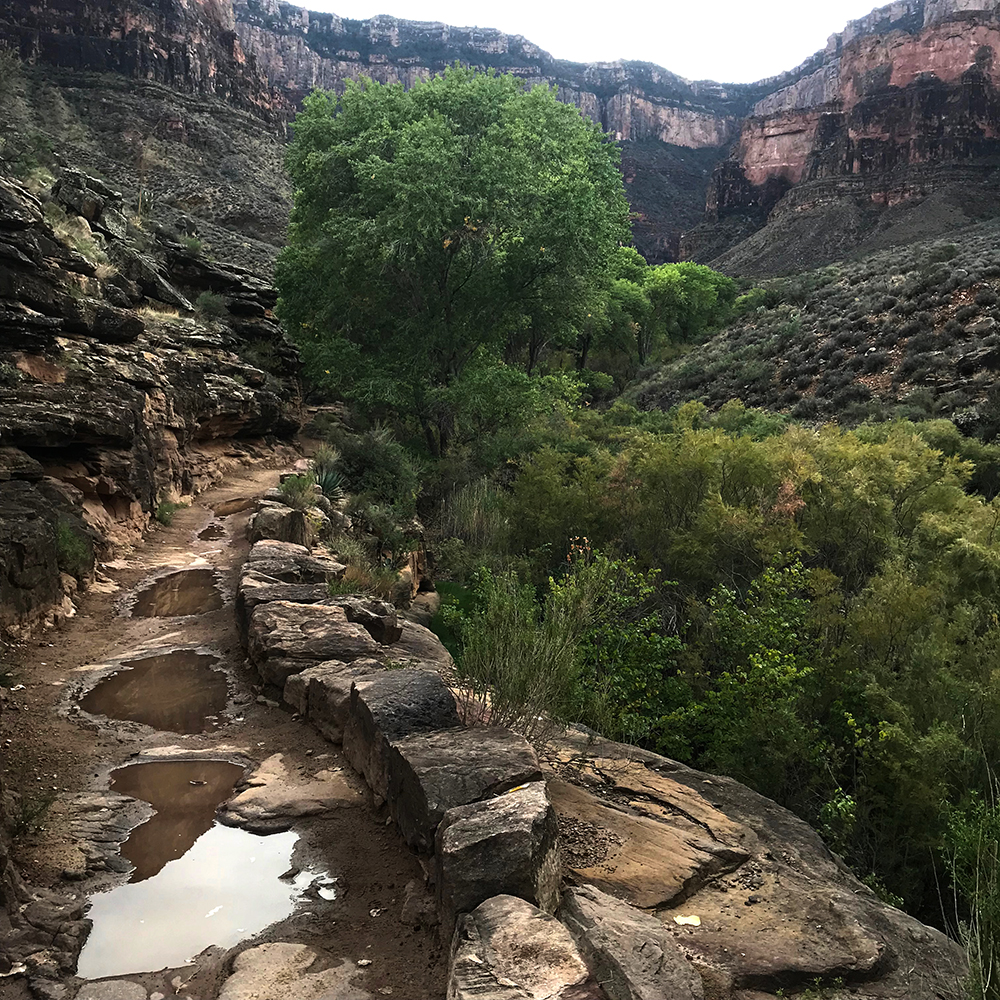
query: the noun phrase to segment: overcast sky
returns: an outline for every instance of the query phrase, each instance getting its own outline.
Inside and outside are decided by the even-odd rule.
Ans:
[[[353,18],[367,18],[380,13],[410,19],[497,28],[511,34],[521,34],[559,58],[581,61],[645,60],[653,62],[689,79],[712,79],[722,82],[751,82],[789,70],[824,46],[829,35],[842,29],[848,20],[863,16],[879,5],[871,0],[640,0],[617,4],[604,1],[593,6],[537,0],[482,0],[474,4],[455,0],[307,0],[300,5]]]

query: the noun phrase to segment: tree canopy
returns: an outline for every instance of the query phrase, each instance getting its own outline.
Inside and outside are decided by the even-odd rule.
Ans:
[[[516,78],[452,67],[439,77],[412,87],[350,81],[343,96],[314,92],[297,118],[287,161],[296,192],[288,244],[277,263],[281,318],[304,351],[314,379],[371,410],[381,407],[418,418],[435,453],[447,446],[455,416],[449,401],[473,360],[516,363],[530,370],[544,346],[559,342],[571,347],[596,286],[604,282],[611,255],[631,239],[616,146],[603,133],[545,86],[528,89]]]

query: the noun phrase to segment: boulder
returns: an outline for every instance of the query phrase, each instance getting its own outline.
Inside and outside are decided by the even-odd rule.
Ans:
[[[559,818],[563,861],[577,884],[584,883],[639,908],[652,909],[702,978],[706,995],[726,1000],[773,993],[784,985],[844,979],[849,985],[828,989],[830,1000],[845,1000],[856,993],[858,981],[865,997],[927,1000],[950,995],[966,969],[962,948],[936,930],[881,902],[829,851],[815,831],[784,808],[728,778],[705,774],[651,753],[571,731],[549,745],[553,766],[562,779],[549,780],[549,792]]]
[[[285,701],[306,717],[325,738],[336,744],[342,743],[344,730],[349,716],[352,686],[356,680],[372,676],[386,669],[385,665],[374,659],[364,658],[350,663],[339,661],[328,661],[289,677],[285,684],[283,696]]]
[[[279,753],[264,760],[248,779],[242,783],[237,793],[217,810],[218,820],[227,825],[240,827],[255,833],[266,834],[286,831],[300,818],[324,813],[340,807],[360,804],[359,792],[346,782],[341,772],[323,770],[309,778],[300,778],[291,774],[283,761],[283,755]]]
[[[399,639],[392,644],[386,653],[391,660],[402,663],[421,663],[445,676],[450,676],[454,669],[454,660],[441,641],[430,629],[411,621],[400,620],[401,634]]]
[[[449,937],[459,914],[470,912],[487,899],[499,895],[516,896],[552,913],[558,904],[561,875],[557,819],[542,782],[537,781],[487,800],[453,808],[446,813],[437,831],[435,846],[435,866],[438,904],[443,936]]]
[[[567,929],[550,915],[518,897],[503,895],[486,900],[470,914],[460,917],[453,941],[447,994],[448,1000],[603,1000],[605,994],[593,980]]]
[[[697,802],[696,793],[688,798],[687,813],[678,813],[678,819],[669,821],[669,807],[660,806],[663,816],[649,816],[657,807],[638,799],[637,793],[621,801],[606,796],[602,788],[600,795],[566,781],[552,779],[547,787],[561,824],[573,834],[564,842],[564,863],[579,878],[644,909],[667,906],[718,875],[733,871],[749,860],[750,854],[740,843],[739,831],[729,831],[723,821],[718,824],[724,830],[720,838],[691,819],[707,804]],[[685,797],[678,796],[674,808],[683,809]],[[635,800],[639,807],[629,806]]]
[[[259,605],[250,617],[248,648],[250,657],[264,681],[282,687],[290,675],[322,662],[335,659],[347,662],[362,658],[370,658],[379,653],[380,647],[363,628],[348,621],[342,608],[328,605],[302,605],[284,601]]]
[[[336,966],[318,971],[310,971],[317,961],[319,955],[306,945],[278,942],[264,944],[247,950],[238,955],[233,964],[233,971],[222,987],[218,1000],[276,1000],[280,997],[293,997],[297,1000],[321,1000],[334,997],[338,1000],[370,1000],[371,994],[350,985],[350,980],[357,975],[359,970],[353,962],[345,960]]]
[[[385,800],[388,792],[387,757],[390,743],[414,734],[460,726],[453,695],[438,675],[429,671],[414,669],[386,670],[380,675],[355,680],[351,690],[349,714],[343,737],[344,754],[349,763],[364,776],[377,799]]]
[[[297,604],[322,604],[331,602],[328,586],[324,583],[286,583],[260,572],[249,566],[241,577],[235,601],[235,610],[243,644],[247,644],[250,618],[257,605],[280,601],[284,601]]]
[[[572,933],[578,948],[593,975],[603,986],[610,1000],[704,1000],[702,981],[671,932],[660,920],[590,886],[567,889],[558,916]]]
[[[247,537],[251,544],[267,539],[271,539],[309,547],[315,542],[313,531],[303,511],[278,504],[264,504],[249,520],[247,526]]]
[[[396,607],[385,602],[359,596],[333,597],[330,602],[343,608],[348,620],[364,627],[375,640],[384,645],[394,644],[400,640],[403,631],[397,621]]]
[[[326,583],[343,577],[346,567],[327,556],[311,554],[305,546],[293,543],[270,540],[262,540],[254,543],[248,556],[249,567],[258,573],[280,582],[304,584]]]
[[[523,736],[498,727],[467,728],[463,726],[434,732],[417,733],[390,741],[386,760],[388,772],[388,800],[391,812],[408,844],[416,849],[429,852],[433,849],[438,824],[449,809],[485,799],[541,778],[538,758]]]

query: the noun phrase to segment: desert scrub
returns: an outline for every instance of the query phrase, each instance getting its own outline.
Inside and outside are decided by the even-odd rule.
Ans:
[[[227,315],[228,309],[225,298],[221,295],[210,291],[204,291],[196,299],[195,306],[198,313],[205,317],[212,319],[217,319]]]
[[[154,516],[157,522],[164,526],[171,526],[176,511],[186,506],[185,504],[171,501],[167,499],[161,499],[158,504]]]
[[[58,564],[61,571],[79,578],[88,573],[94,563],[93,547],[89,540],[80,530],[67,520],[60,520],[56,527],[56,547]]]
[[[344,476],[336,467],[340,459],[340,454],[338,450],[328,445],[323,445],[314,453],[311,464],[312,473],[324,496],[334,504],[344,503],[347,497],[344,487],[345,483]]]
[[[316,478],[311,472],[300,475],[289,476],[278,488],[286,505],[293,508],[303,510],[314,505],[316,497]]]
[[[364,593],[386,600],[392,600],[400,574],[391,565],[385,563],[360,540],[352,536],[345,534],[328,542],[329,547],[347,567],[342,578],[331,583],[330,594],[343,594]]]

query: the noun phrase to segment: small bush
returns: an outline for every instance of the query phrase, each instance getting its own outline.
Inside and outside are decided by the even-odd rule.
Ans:
[[[172,524],[175,512],[187,505],[164,499],[159,501],[154,516],[157,521],[162,525],[168,527]]]
[[[61,571],[79,578],[88,573],[93,565],[94,557],[93,548],[88,538],[68,521],[60,520],[56,527],[56,545],[58,565]]]
[[[983,290],[976,295],[975,299],[975,303],[980,306],[984,307],[996,305],[998,301],[998,297],[996,293],[991,290]]]
[[[204,291],[196,299],[196,310],[202,315],[208,318],[220,318],[224,316],[228,313],[228,309],[225,298],[219,294],[208,291]]]
[[[196,255],[201,254],[204,248],[203,241],[196,237],[190,236],[182,238],[182,245],[191,253]]]
[[[314,505],[316,497],[315,487],[317,481],[315,475],[311,473],[300,475],[291,476],[278,486],[284,501],[290,507],[303,510]]]

